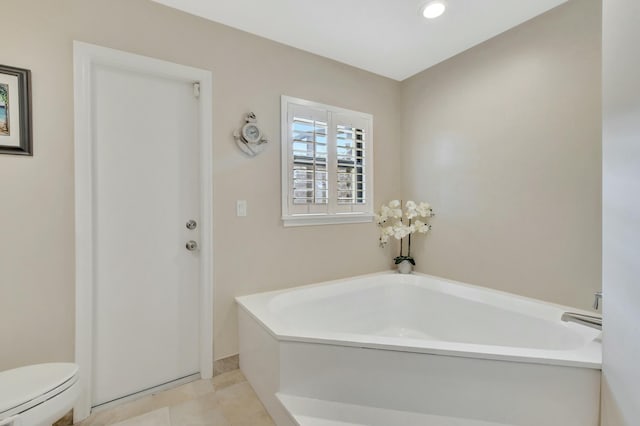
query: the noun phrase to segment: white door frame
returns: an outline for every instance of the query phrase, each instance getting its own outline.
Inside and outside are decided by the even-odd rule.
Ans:
[[[93,333],[94,246],[93,175],[94,150],[92,144],[93,127],[92,108],[94,66],[105,65],[200,84],[199,121],[201,222],[200,253],[201,257],[200,286],[200,373],[202,378],[211,378],[213,373],[213,207],[212,136],[212,75],[210,71],[190,67],[81,42],[74,41],[75,165],[75,224],[76,296],[75,359],[80,368],[81,395],[74,409],[74,422],[87,417],[91,412],[93,355],[92,351]]]

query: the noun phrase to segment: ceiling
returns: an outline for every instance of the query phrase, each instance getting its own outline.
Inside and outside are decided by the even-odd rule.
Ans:
[[[448,7],[444,16],[428,21],[418,14],[421,0],[158,0],[153,1],[269,39],[400,81],[472,47],[563,3],[568,0],[447,0]]]

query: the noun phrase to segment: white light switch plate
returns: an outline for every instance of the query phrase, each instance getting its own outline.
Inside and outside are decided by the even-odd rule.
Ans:
[[[237,200],[236,208],[237,210],[237,216],[239,217],[243,217],[247,216],[247,201],[245,200]]]

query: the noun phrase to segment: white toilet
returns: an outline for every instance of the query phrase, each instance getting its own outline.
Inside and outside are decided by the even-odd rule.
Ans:
[[[71,363],[47,363],[27,366],[0,372],[0,426],[50,426],[72,409],[80,393],[80,386],[78,380],[78,365]]]

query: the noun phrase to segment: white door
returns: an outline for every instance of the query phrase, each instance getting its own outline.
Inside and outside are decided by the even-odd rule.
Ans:
[[[602,426],[640,426],[640,144],[640,59],[638,45],[640,38],[640,3],[636,0],[603,1],[603,179],[603,407]]]
[[[74,41],[75,191],[76,257],[76,361],[80,367],[81,394],[74,408],[74,421],[78,422],[90,415],[90,407],[200,373],[201,378],[212,377],[213,339],[212,174],[212,76],[210,71],[195,68]],[[192,240],[200,244],[198,250],[187,250],[187,242]],[[187,222],[193,220],[196,226],[187,228]]]
[[[200,204],[198,121],[198,102],[193,83],[110,66],[95,66],[93,74],[93,129],[94,271],[93,406],[101,404],[191,375],[199,372],[199,252],[186,247],[188,241],[199,242]],[[196,225],[187,227],[188,220]]]

